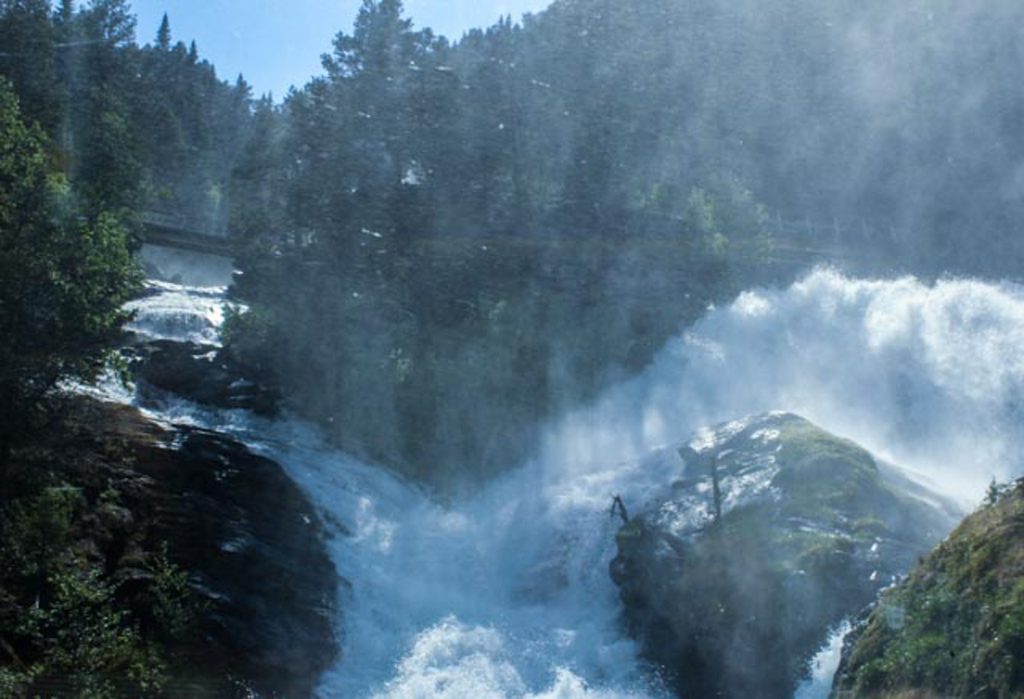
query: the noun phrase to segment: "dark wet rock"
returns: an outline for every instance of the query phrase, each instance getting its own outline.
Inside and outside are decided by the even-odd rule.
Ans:
[[[953,526],[956,514],[951,505],[872,457],[857,445],[829,434],[797,416],[778,413],[733,422],[704,433],[676,451],[681,460],[678,479],[619,531],[611,575],[620,588],[630,632],[642,642],[645,655],[660,667],[680,695],[690,697],[791,697],[811,658],[835,626],[858,613]]]
[[[52,458],[77,462],[77,474],[68,474],[92,504],[84,528],[91,535],[77,546],[80,552],[101,562],[123,596],[144,595],[153,581],[153,559],[166,547],[167,556],[189,575],[191,591],[205,602],[197,636],[174,651],[185,660],[176,667],[167,690],[180,696],[235,697],[252,690],[262,697],[311,697],[316,681],[337,656],[339,647],[334,632],[340,579],[326,553],[324,527],[310,503],[277,463],[250,452],[244,445],[216,433],[185,427],[169,427],[150,421],[133,408],[81,399],[74,405],[72,421],[78,425],[78,435],[65,436]]]
[[[847,638],[833,693],[834,697],[894,698],[899,697],[978,697],[988,699],[1024,696],[1024,479],[1000,492],[993,490],[986,505],[966,519],[943,543],[930,553],[900,584],[887,591]]]
[[[207,406],[232,409],[246,409],[265,416],[273,416],[278,412],[279,392],[257,380],[216,346],[168,340],[154,340],[137,344],[127,350],[136,377],[149,386]]]

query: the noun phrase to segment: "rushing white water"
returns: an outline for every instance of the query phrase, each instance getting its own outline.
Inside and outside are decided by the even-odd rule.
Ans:
[[[787,290],[748,291],[671,343],[642,375],[608,392],[599,402],[552,425],[535,461],[505,476],[472,499],[442,507],[388,472],[357,461],[324,445],[315,430],[297,420],[264,421],[239,411],[210,411],[173,399],[151,410],[160,419],[198,424],[230,434],[281,463],[323,512],[334,535],[327,544],[339,572],[350,581],[338,627],[344,644],[342,661],[321,679],[323,697],[621,697],[665,694],[619,628],[620,603],[606,568],[614,553],[615,524],[608,515],[611,494],[618,493],[635,509],[677,476],[681,465],[673,450],[655,448],[684,441],[695,429],[713,422],[774,409],[793,411],[863,444],[894,461],[909,464],[955,496],[971,501],[991,477],[1022,472],[1020,403],[1024,374],[1024,290],[1015,286],[949,280],[929,287],[913,280],[861,281],[819,270]],[[210,318],[209,302],[220,292],[170,287],[135,304],[159,335],[190,339],[196,317]],[[816,696],[829,682],[824,671],[802,690]]]
[[[798,688],[793,699],[828,699],[831,692],[832,680],[840,664],[844,641],[853,628],[849,621],[843,621],[838,627],[831,632],[826,642],[811,661],[810,666],[811,675]]]
[[[146,296],[128,303],[125,307],[135,314],[127,329],[148,339],[159,339],[215,345],[220,345],[220,333],[228,304],[225,300],[226,287],[187,286],[159,281],[151,280],[146,282]]]
[[[1024,471],[1024,413],[1024,287],[954,279],[927,286],[910,277],[891,281],[853,280],[829,270],[817,270],[788,289],[747,291],[728,307],[710,311],[704,319],[668,345],[641,376],[609,391],[595,406],[565,418],[550,430],[542,460],[559,464],[560,471],[595,479],[591,464],[636,458],[656,445],[673,443],[694,429],[749,414],[778,410],[797,413],[840,435],[847,436],[889,460],[914,469],[952,497],[973,505],[992,476],[1002,479]],[[663,474],[640,477],[657,482]]]

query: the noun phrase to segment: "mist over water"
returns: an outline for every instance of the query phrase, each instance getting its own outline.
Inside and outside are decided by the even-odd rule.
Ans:
[[[911,277],[882,281],[852,279],[822,268],[787,288],[744,291],[730,306],[711,311],[693,327],[671,342],[641,376],[608,392],[594,407],[571,415],[552,428],[546,440],[544,461],[589,473],[589,465],[633,458],[656,446],[678,442],[698,427],[754,413],[780,409],[800,414],[827,429],[857,441],[879,455],[918,472],[947,494],[967,504],[976,500],[992,477],[1002,479],[1021,473],[1024,457],[1020,444],[1021,390],[1024,385],[1024,361],[1019,350],[1024,339],[1024,289],[1016,284],[996,284],[970,280],[944,280],[929,286]]]
[[[819,269],[787,289],[750,290],[706,317],[668,345],[642,375],[611,390],[595,404],[551,424],[537,459],[502,477],[474,497],[442,506],[414,485],[381,468],[360,462],[328,446],[313,428],[297,420],[266,421],[239,411],[212,411],[171,399],[149,410],[160,419],[197,424],[235,436],[260,453],[278,460],[324,513],[332,559],[346,580],[338,628],[344,652],[338,665],[322,678],[320,693],[327,697],[617,697],[666,695],[654,672],[638,658],[638,646],[622,634],[618,594],[608,574],[618,524],[608,513],[611,495],[619,492],[634,511],[680,474],[682,463],[672,448],[704,425],[770,410],[794,411],[916,472],[967,504],[976,501],[988,479],[1021,472],[1019,403],[1024,367],[1018,351],[1024,338],[1024,289],[1015,285],[951,279],[930,286],[909,278],[887,281],[857,280]],[[194,328],[181,298],[193,298],[195,316],[209,318],[211,290],[172,287],[140,301],[141,316],[177,323],[184,340]],[[808,696],[823,695],[831,677],[827,666],[800,690]]]
[[[0,297],[0,319],[12,328],[6,358],[21,361],[33,396],[40,376],[81,375],[122,319],[113,312],[133,289],[128,238],[164,241],[136,251],[148,281],[142,296],[127,303],[125,353],[163,386],[224,383],[191,396],[262,410],[283,394],[297,413],[270,419],[105,380],[87,388],[69,377],[59,387],[137,406],[154,419],[217,431],[280,463],[322,514],[328,552],[343,581],[335,624],[342,653],[316,694],[329,699],[664,697],[672,692],[625,631],[620,593],[608,574],[621,521],[609,510],[614,496],[632,515],[661,500],[685,467],[677,447],[713,425],[771,411],[794,413],[859,444],[970,511],[991,482],[1024,475],[1024,73],[1024,3],[1020,0],[781,0],[643,0],[556,0],[518,25],[508,18],[451,42],[411,21],[399,0],[364,1],[355,23],[324,47],[323,71],[279,102],[256,99],[244,78],[225,83],[195,45],[180,44],[176,17],[136,31],[129,2],[0,2],[0,131],[19,141],[0,160],[0,235],[11,294]],[[831,259],[865,274],[893,270],[1006,279],[857,278],[819,267],[786,288],[750,288],[685,329],[709,298]],[[823,635],[799,699],[828,696],[846,621]],[[45,593],[11,595],[28,612],[62,613],[49,592],[58,578],[30,573]],[[104,521],[118,512],[75,515],[75,526],[117,544]],[[13,640],[46,660],[56,640],[33,631]],[[397,473],[403,468],[460,495],[447,501]],[[122,568],[139,564],[133,546],[101,579],[117,587]],[[716,460],[711,459],[712,506],[722,505]],[[734,640],[728,665],[737,668],[751,656]],[[338,443],[393,465],[393,470],[354,457]],[[238,259],[178,250],[176,246],[234,252]],[[88,481],[89,508],[107,505]],[[226,321],[235,340],[219,355]],[[229,320],[250,307],[252,324]],[[536,415],[553,416],[536,433]]]

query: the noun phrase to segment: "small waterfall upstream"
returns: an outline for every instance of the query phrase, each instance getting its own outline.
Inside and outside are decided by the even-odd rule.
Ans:
[[[792,410],[901,464],[965,502],[976,502],[989,479],[1023,472],[1021,402],[1024,374],[1024,288],[971,281],[946,281],[930,286],[913,280],[857,281],[829,271],[816,271],[786,290],[749,290],[727,307],[710,310],[705,319],[669,344],[643,374],[613,389],[593,405],[552,423],[534,461],[500,478],[474,498],[441,507],[416,485],[328,446],[314,427],[294,418],[270,420],[236,410],[212,410],[169,396],[142,406],[154,419],[201,426],[233,437],[280,463],[324,514],[331,558],[351,585],[342,590],[342,659],[319,683],[323,697],[658,697],[666,694],[655,673],[638,658],[638,645],[622,634],[618,594],[607,572],[615,547],[616,522],[609,517],[610,495],[618,492],[632,507],[640,506],[678,473],[678,460],[664,458],[655,448],[680,442],[703,424],[769,410]],[[133,330],[146,337],[216,343],[225,305],[224,288],[152,282],[146,296],[134,302]],[[801,696],[826,695],[831,672],[820,666]],[[109,386],[107,398],[138,402],[138,397]],[[834,638],[819,656],[831,664],[836,644]]]

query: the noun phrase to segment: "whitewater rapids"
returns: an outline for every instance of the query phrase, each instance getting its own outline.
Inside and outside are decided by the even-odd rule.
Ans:
[[[671,341],[643,374],[607,392],[598,402],[549,425],[534,461],[504,476],[472,499],[440,507],[414,485],[328,447],[314,428],[294,419],[267,421],[240,411],[215,411],[170,398],[146,411],[160,420],[195,424],[229,434],[282,464],[319,508],[332,535],[327,544],[338,571],[352,584],[344,589],[338,631],[343,650],[340,661],[319,683],[322,697],[654,697],[666,695],[654,671],[637,658],[638,645],[622,635],[618,594],[608,575],[616,528],[608,510],[616,492],[635,510],[678,475],[681,463],[656,449],[683,442],[700,426],[771,410],[793,411],[898,463],[968,506],[975,504],[989,480],[1024,473],[1021,443],[1024,369],[1024,287],[955,279],[927,285],[910,278],[870,282],[819,269],[787,289],[748,290]],[[222,289],[164,285],[135,303],[137,333],[215,341],[224,305]],[[831,671],[818,669],[804,696],[826,695]]]

